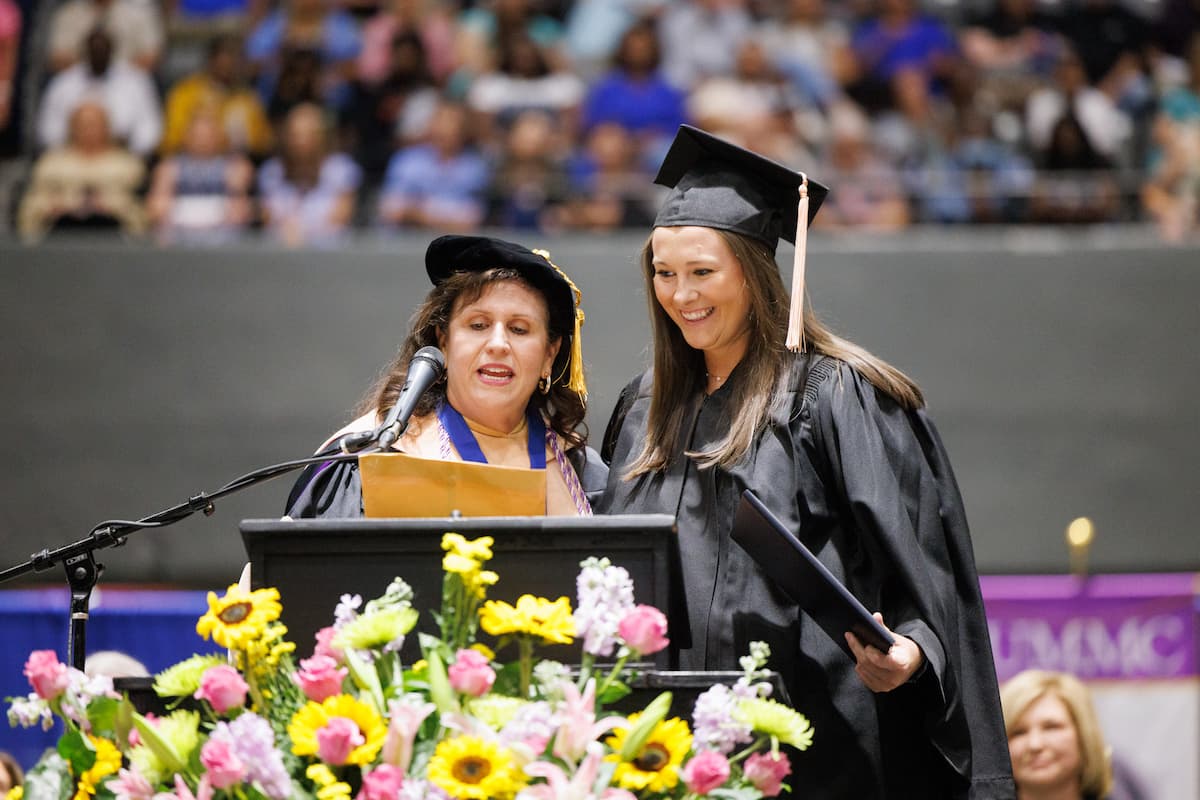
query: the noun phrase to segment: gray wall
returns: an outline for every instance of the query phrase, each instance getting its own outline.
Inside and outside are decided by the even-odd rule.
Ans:
[[[79,243],[24,248],[0,244],[0,365],[4,410],[0,418],[0,569],[21,562],[36,550],[80,539],[101,519],[141,517],[263,465],[302,456],[350,417],[350,409],[398,344],[413,306],[428,290],[422,263],[425,238],[362,242],[344,251],[292,253],[258,246],[212,252]],[[810,244],[809,287],[816,307],[830,325],[908,372],[922,384],[955,463],[971,519],[978,562],[984,571],[1060,571],[1066,567],[1063,527],[1074,517],[1088,514],[1098,525],[1091,565],[1098,570],[1200,569],[1196,516],[1200,423],[1196,345],[1200,338],[1200,270],[1194,250],[1164,248],[1134,236],[1012,231],[864,240],[815,238]],[[583,337],[592,393],[591,429],[598,440],[619,389],[647,358],[648,324],[634,261],[641,237],[538,240],[579,283],[587,316]],[[291,480],[288,476],[218,503],[216,515],[134,535],[124,549],[104,551],[105,580],[219,582],[234,578],[243,560],[238,520],[278,515]]]

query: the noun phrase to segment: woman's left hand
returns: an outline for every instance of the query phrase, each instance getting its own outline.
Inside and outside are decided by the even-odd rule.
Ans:
[[[893,633],[895,640],[891,648],[885,653],[871,646],[865,645],[852,632],[846,632],[845,636],[856,661],[855,671],[866,686],[874,692],[886,692],[891,691],[904,684],[920,669],[924,662],[924,656],[920,648],[912,639]],[[877,612],[873,615],[882,625],[883,621],[881,614]]]

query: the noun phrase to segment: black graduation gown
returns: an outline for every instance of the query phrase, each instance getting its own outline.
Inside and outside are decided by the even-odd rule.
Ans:
[[[906,412],[846,364],[831,358],[815,359],[809,375],[807,356],[797,355],[769,426],[743,461],[732,469],[699,469],[680,456],[663,472],[624,482],[621,477],[645,442],[652,377],[646,373],[625,388],[606,434],[603,456],[610,463],[609,484],[597,513],[667,513],[676,514],[692,647],[679,653],[682,669],[736,669],[751,640],[766,640],[772,648],[771,668],[780,672],[794,707],[811,719],[816,732],[813,747],[793,759],[792,796],[830,798],[1014,798],[1015,794],[987,628],[962,501],[940,438],[924,411]],[[854,672],[852,660],[779,590],[729,535],[741,492],[749,487],[871,611],[879,610],[889,628],[918,642],[927,663],[911,682],[889,693],[871,693]],[[710,396],[691,399],[696,420],[686,449],[705,450],[728,432],[730,391],[724,387]]]
[[[358,518],[363,516],[360,472],[357,460],[311,466],[305,469],[295,483],[287,499],[285,514],[293,518]],[[567,458],[574,468],[589,502],[594,505],[600,498],[606,484],[607,468],[594,449],[581,447],[567,453]],[[557,465],[551,462],[546,467],[557,470]]]

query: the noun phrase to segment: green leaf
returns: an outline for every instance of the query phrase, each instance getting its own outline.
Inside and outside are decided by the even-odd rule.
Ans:
[[[92,722],[93,730],[98,733],[111,733],[115,727],[115,719],[120,701],[107,697],[99,697],[91,701],[87,708],[87,717]]]
[[[605,706],[618,701],[629,695],[633,691],[630,687],[619,681],[613,681],[607,685],[602,693],[597,697],[596,702],[598,705]]]
[[[57,746],[58,753],[69,763],[72,773],[77,776],[81,775],[93,766],[96,760],[96,752],[80,731],[76,729],[69,729],[60,739]]]
[[[133,723],[143,742],[154,755],[162,766],[164,772],[168,775],[184,771],[184,763],[182,758],[169,741],[162,737],[154,726],[145,717],[138,713],[133,714]]]
[[[367,664],[352,650],[348,649],[343,651],[344,658],[351,677],[356,684],[360,687],[378,712],[385,715],[387,710],[378,674],[373,664]]]
[[[636,757],[657,724],[664,720],[670,709],[672,698],[671,692],[663,692],[651,702],[641,714],[637,722],[630,730],[625,739],[620,755],[622,761],[633,761]]]
[[[436,649],[428,650],[425,655],[428,666],[427,678],[430,686],[430,698],[437,708],[440,715],[459,711],[459,705],[455,693],[450,685],[446,669],[441,656]]]

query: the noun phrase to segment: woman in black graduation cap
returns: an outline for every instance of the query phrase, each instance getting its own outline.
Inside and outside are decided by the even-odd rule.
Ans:
[[[386,372],[361,405],[361,416],[331,437],[331,442],[347,434],[375,429],[398,400],[414,356],[423,347],[440,347],[445,357],[445,374],[419,399],[407,428],[393,447],[414,456],[546,469],[547,515],[590,515],[590,500],[602,491],[607,470],[578,430],[587,410],[579,337],[583,317],[576,285],[542,252],[502,240],[475,236],[442,236],[431,243],[426,252],[426,269],[435,286],[411,319],[409,334]],[[297,481],[286,504],[291,517],[360,517],[363,513],[358,461],[330,462],[309,468]]]
[[[693,128],[682,126],[655,181],[672,187],[641,257],[654,334],[654,367],[625,387],[606,432],[603,454],[611,469],[600,513],[672,513],[677,519],[690,631],[674,633],[692,644],[680,653],[682,668],[733,669],[751,641],[766,640],[793,705],[813,720],[814,747],[794,757],[790,783],[798,796],[841,798],[1010,798],[1015,796],[982,602],[963,507],[949,463],[917,386],[900,371],[831,332],[803,308],[805,232],[827,189],[803,175]],[[741,492],[750,488],[896,636],[888,653],[864,645],[851,633],[839,644],[808,619],[730,536]],[[796,242],[790,304],[773,255],[780,237]]]

